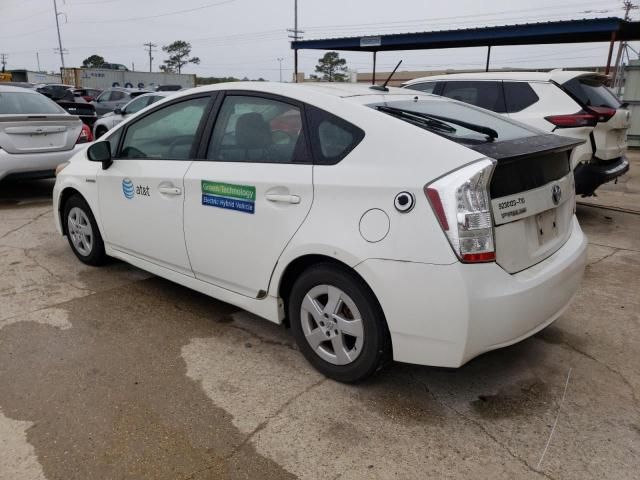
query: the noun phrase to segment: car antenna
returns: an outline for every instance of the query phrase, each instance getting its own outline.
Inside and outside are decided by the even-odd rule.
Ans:
[[[374,85],[370,86],[370,90],[371,89],[387,92],[389,91],[387,87],[387,85],[399,67],[402,62],[402,60],[400,60],[396,66],[386,80],[382,85]]]

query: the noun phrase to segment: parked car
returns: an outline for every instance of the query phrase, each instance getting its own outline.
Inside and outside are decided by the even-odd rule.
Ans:
[[[74,87],[62,84],[41,84],[35,88],[40,93],[50,98],[72,115],[77,115],[91,130],[97,118],[97,115],[94,106],[86,101],[81,97],[74,95]]]
[[[156,92],[177,91],[181,90],[184,88],[180,85],[157,85],[155,89]]]
[[[591,72],[583,72],[555,70],[550,72],[500,72],[456,74],[419,78],[403,84],[407,88],[449,97],[491,110],[547,131],[585,140],[583,146],[579,147],[574,157],[576,192],[582,195],[592,195],[599,185],[615,179],[629,170],[629,164],[625,154],[627,146],[626,134],[630,124],[630,113],[606,87],[607,76]]]
[[[129,116],[158,101],[172,95],[175,92],[155,92],[153,93],[146,93],[138,96],[121,108],[116,108],[115,112],[110,112],[105,114],[97,120],[93,128],[94,138],[99,138],[116,125]]]
[[[36,84],[29,82],[16,82],[10,81],[8,82],[0,82],[1,87],[2,86],[9,86],[25,88],[30,89],[34,89],[36,88]]]
[[[129,70],[126,66],[122,64],[110,63],[103,63],[98,67],[96,68],[107,69],[117,70],[124,71],[129,71]]]
[[[72,155],[77,152],[82,144],[91,141],[91,131],[78,118],[67,113],[64,109],[48,98],[32,90],[23,88],[0,85],[0,180],[8,177],[15,178],[41,178],[52,177],[57,166],[69,160]]]
[[[402,89],[374,90],[362,85],[311,85],[240,81],[183,91],[123,122],[72,160],[58,175],[52,198],[57,226],[80,261],[99,266],[108,255],[276,322],[289,324],[302,354],[322,373],[339,381],[354,382],[375,373],[390,358],[403,362],[455,367],[486,351],[518,342],[550,324],[562,313],[579,287],[586,261],[586,240],[575,217],[575,197],[569,159],[572,149],[581,141],[550,134],[462,102]]]
[[[102,90],[98,89],[86,88],[77,88],[73,90],[74,95],[78,97],[82,97],[86,102],[91,102],[101,94]]]
[[[113,87],[104,91],[93,101],[91,103],[95,108],[97,114],[102,115],[109,112],[113,112],[116,108],[120,108],[137,96],[147,93],[152,93],[147,90],[118,87]]]

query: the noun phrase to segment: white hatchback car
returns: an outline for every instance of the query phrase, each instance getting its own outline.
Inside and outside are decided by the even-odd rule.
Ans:
[[[90,140],[91,130],[76,116],[71,115],[53,101],[36,91],[18,87],[0,85],[0,178],[29,179],[53,177],[57,166],[67,161]]]
[[[590,196],[601,184],[611,181],[628,171],[629,163],[625,155],[627,147],[626,135],[630,124],[630,113],[605,85],[608,80],[605,75],[590,72],[554,70],[550,72],[484,72],[444,75],[419,78],[405,83],[404,87],[428,93],[433,93],[469,103],[496,112],[546,131],[585,140],[584,144],[577,148],[573,157],[577,194]]]
[[[482,109],[441,97],[393,89],[381,92],[361,85],[307,85],[253,82],[196,88],[156,103],[124,122],[71,161],[58,175],[53,197],[57,226],[81,261],[97,266],[109,255],[278,323],[288,322],[302,353],[322,373],[340,381],[353,382],[373,374],[389,359],[412,363],[457,367],[483,352],[518,342],[550,324],[562,313],[579,287],[585,265],[586,241],[575,217],[575,198],[569,156],[577,141],[529,128]]]

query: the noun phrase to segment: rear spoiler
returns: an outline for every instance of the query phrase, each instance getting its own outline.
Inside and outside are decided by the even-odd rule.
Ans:
[[[570,150],[581,144],[585,143],[585,141],[553,134],[543,134],[538,136],[526,137],[512,140],[491,142],[475,145],[465,145],[469,148],[496,160],[512,160],[538,156],[542,154],[561,152]]]

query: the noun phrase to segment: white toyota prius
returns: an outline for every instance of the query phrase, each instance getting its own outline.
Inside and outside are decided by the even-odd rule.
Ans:
[[[97,266],[110,256],[249,311],[274,322],[289,325],[302,353],[320,372],[339,381],[354,382],[373,374],[389,360],[456,368],[481,353],[517,342],[548,326],[562,313],[579,287],[585,266],[586,241],[575,217],[575,199],[570,157],[577,141],[542,132],[493,113],[455,100],[399,89],[353,85],[238,83],[193,89],[164,100],[141,111],[59,168],[53,199],[57,225],[80,261]]]

